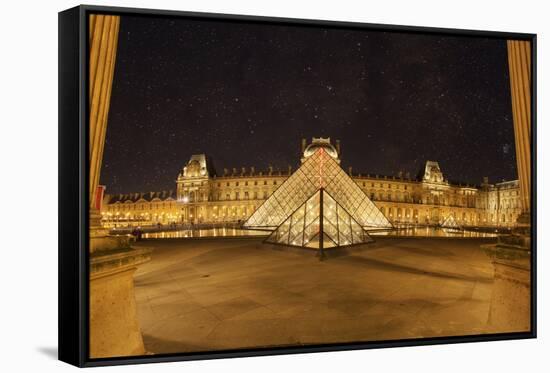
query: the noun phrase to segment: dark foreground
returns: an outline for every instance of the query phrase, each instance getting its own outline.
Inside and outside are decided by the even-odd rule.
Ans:
[[[144,241],[137,245],[155,247],[152,261],[140,267],[135,277],[138,313],[147,351],[155,353],[166,353],[254,347],[382,340],[485,333],[492,290],[493,270],[490,261],[480,248],[482,241],[473,239],[382,239],[351,255],[334,258],[321,262],[314,256],[262,248],[261,239],[245,238],[240,239],[188,240],[160,240]]]

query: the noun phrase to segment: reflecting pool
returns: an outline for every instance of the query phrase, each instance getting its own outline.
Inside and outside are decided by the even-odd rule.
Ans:
[[[253,236],[267,236],[271,233],[269,231],[249,230],[234,228],[221,227],[219,228],[197,229],[192,229],[170,231],[158,232],[143,233],[142,237],[145,238],[155,239],[164,238],[190,238],[213,237],[230,237]]]
[[[437,227],[403,227],[391,230],[367,231],[373,238],[380,237],[436,237],[459,238],[485,238],[498,237],[496,232],[466,230],[453,229]],[[270,235],[271,231],[259,230],[254,230],[226,227],[219,227],[215,228],[193,229],[186,229],[166,231],[148,232],[143,232],[142,237],[146,239],[192,238],[223,237],[245,237],[249,236],[266,237]]]
[[[393,230],[375,231],[370,231],[369,235],[376,237],[377,236],[407,237],[445,237],[454,238],[484,238],[497,237],[497,233],[493,232],[464,230],[435,227],[407,227],[405,228],[398,228]]]

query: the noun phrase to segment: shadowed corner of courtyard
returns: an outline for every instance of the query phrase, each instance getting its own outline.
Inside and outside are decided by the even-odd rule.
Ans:
[[[481,241],[476,239],[381,239],[347,255],[320,262],[314,253],[297,253],[268,249],[261,242],[261,238],[238,239],[170,240],[150,240],[137,244],[155,248],[151,261],[140,268],[135,277],[137,307],[146,349],[153,353],[170,353],[225,349],[335,343],[475,334],[485,333],[492,291],[493,268],[489,259],[480,248]]]

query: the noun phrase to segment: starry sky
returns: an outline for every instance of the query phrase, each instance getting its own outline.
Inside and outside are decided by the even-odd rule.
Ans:
[[[416,176],[427,160],[438,161],[445,176],[452,181],[479,185],[484,175],[494,182],[517,178],[506,46],[506,40],[331,28],[135,16],[122,16],[101,178],[109,193],[147,192],[174,189],[176,177],[192,154],[205,153],[211,158],[219,175],[225,168],[255,167],[259,171],[271,166],[285,170],[290,165],[299,166],[301,138],[322,137],[341,140],[343,168],[352,166],[354,173],[396,175],[401,171]]]

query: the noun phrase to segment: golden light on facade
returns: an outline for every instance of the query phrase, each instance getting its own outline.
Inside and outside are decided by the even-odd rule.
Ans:
[[[211,179],[208,173],[200,176],[200,188],[194,178],[198,175],[182,174],[178,179],[178,188],[175,194],[171,193],[146,193],[110,196],[115,201],[105,203],[103,208],[112,222],[120,221],[118,215],[124,215],[128,210],[133,221],[137,221],[140,215],[142,225],[157,224],[159,215],[150,216],[155,212],[160,213],[163,222],[176,219],[183,222],[198,215],[205,222],[237,221],[237,219],[245,219],[256,211],[258,205],[271,196],[280,184],[290,176],[283,173],[275,174],[230,174]],[[489,185],[486,190],[481,188],[467,190],[462,186],[449,184],[442,178],[443,187],[432,180],[413,181],[390,177],[370,176],[364,177],[353,175],[352,178],[386,215],[397,222],[405,222],[413,224],[435,224],[441,214],[456,211],[457,220],[471,224],[480,223],[502,225],[510,225],[521,209],[517,181]],[[404,203],[415,203],[414,211],[408,209]],[[407,190],[407,195],[403,197],[398,190]],[[489,216],[493,210],[502,214]],[[329,210],[335,212],[334,206],[326,206]],[[314,216],[314,212],[310,211],[307,216]],[[464,211],[468,211],[467,216],[461,215]],[[195,208],[189,207],[186,203],[191,203]],[[473,217],[472,213],[482,214]],[[398,206],[404,206],[400,212]],[[116,211],[116,219],[112,216]],[[152,214],[146,213],[148,209]]]

